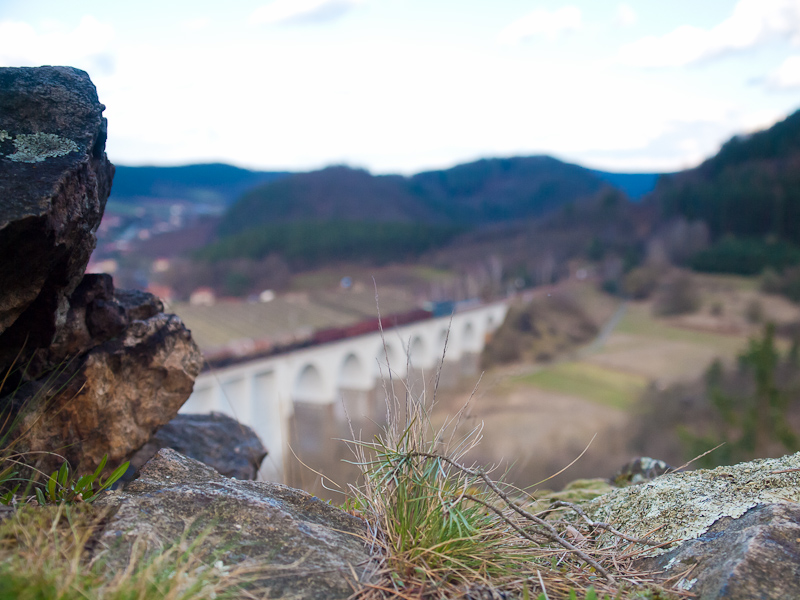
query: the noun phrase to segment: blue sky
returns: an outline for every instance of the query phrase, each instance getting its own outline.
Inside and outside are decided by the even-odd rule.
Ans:
[[[142,0],[132,3],[102,1],[0,0],[0,66],[67,64],[87,70],[97,86],[109,121],[108,155],[118,164],[181,164],[221,160],[249,168],[307,170],[331,164],[351,164],[379,173],[411,173],[489,156],[547,154],[594,168],[618,171],[670,171],[696,165],[733,134],[766,127],[800,107],[800,0],[541,1],[523,0],[216,0]]]

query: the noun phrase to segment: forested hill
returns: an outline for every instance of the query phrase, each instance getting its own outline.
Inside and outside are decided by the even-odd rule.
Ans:
[[[755,161],[780,161],[790,157],[800,155],[800,109],[769,129],[748,135],[736,136],[723,145],[718,154],[708,160],[701,166],[702,170],[710,174],[717,173],[727,168]]]
[[[250,190],[228,211],[218,231],[223,235],[234,234],[260,225],[284,222],[337,220],[342,221],[406,222],[473,226],[536,217],[560,206],[593,196],[607,184],[592,171],[544,156],[501,159],[485,159],[444,170],[425,172],[408,178],[394,175],[374,176],[365,171],[342,167],[332,167],[314,172],[297,174]]]
[[[761,238],[768,236],[800,244],[800,110],[766,130],[746,136],[736,136],[723,145],[719,153],[694,169],[661,178],[650,201],[659,203],[665,217],[683,216],[689,219],[702,219],[707,223],[715,240],[726,235],[751,238]]]
[[[453,222],[480,224],[516,220],[540,216],[567,203],[591,196],[599,191],[604,185],[603,181],[591,171],[578,166],[562,162],[549,156],[524,157],[485,159],[443,170],[425,172],[412,176],[408,182],[410,189],[435,210]]]
[[[431,223],[443,220],[424,200],[410,191],[404,177],[394,175],[374,176],[363,170],[340,166],[334,166],[317,171],[295,174],[280,180],[257,187],[245,193],[226,214],[219,228],[220,235],[231,235],[257,226],[304,221],[332,221],[407,222]]]
[[[170,167],[156,167],[152,166],[134,167],[117,165],[110,200],[124,203],[137,203],[144,199],[164,199],[230,205],[248,189],[258,185],[284,177],[289,173],[252,171],[225,164],[212,163]]]

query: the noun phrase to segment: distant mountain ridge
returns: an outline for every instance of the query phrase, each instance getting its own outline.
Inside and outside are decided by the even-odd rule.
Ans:
[[[221,163],[211,163],[169,167],[144,166],[140,167],[117,165],[110,200],[130,204],[146,199],[182,200],[192,202],[231,205],[248,189],[287,176],[288,172],[275,172],[253,171]]]
[[[294,265],[306,267],[332,260],[357,260],[371,256],[380,262],[403,260],[451,242],[457,235],[486,227],[526,222],[565,207],[595,198],[611,189],[618,194],[620,188],[638,195],[654,184],[656,175],[607,174],[545,156],[483,159],[445,169],[423,172],[411,176],[371,174],[367,171],[341,165],[305,173],[257,172],[222,164],[192,165],[181,167],[119,167],[111,199],[121,204],[157,203],[179,200],[195,203],[202,212],[221,215],[215,242],[195,254],[211,260],[243,258],[259,259],[276,253]]]
[[[443,170],[423,172],[409,177],[394,175],[371,175],[366,171],[342,166],[332,167],[308,173],[299,173],[250,189],[232,206],[224,217],[219,230],[221,235],[232,235],[255,227],[283,222],[340,220],[345,221],[412,222],[473,226],[538,217],[565,204],[593,196],[609,184],[593,171],[546,156],[485,159]]]
[[[373,186],[375,193],[386,193],[400,180],[412,180],[412,186],[397,186],[390,194],[392,200],[398,202],[398,207],[411,210],[406,217],[399,216],[399,220],[413,220],[419,218],[433,218],[430,207],[422,210],[412,198],[422,189],[432,190],[441,197],[443,187],[451,190],[458,187],[459,176],[482,166],[487,171],[494,171],[500,176],[516,169],[524,169],[537,162],[546,165],[549,161],[557,169],[566,164],[546,156],[485,159],[443,170],[423,172],[408,178],[397,175],[384,175],[374,176],[363,170],[335,166],[312,172],[295,173],[284,171],[254,171],[222,163],[204,163],[170,167],[118,165],[110,200],[126,204],[134,204],[146,200],[175,200],[231,206],[243,196],[257,187],[294,175],[310,175],[312,179],[334,174],[339,170],[339,179],[359,192],[358,187]],[[658,174],[624,174],[585,169],[611,185],[620,189],[635,201],[654,188]],[[347,169],[360,173],[349,178],[341,173]],[[296,210],[287,212],[284,206],[284,216],[302,211]],[[550,185],[560,186],[556,175]],[[376,178],[376,182],[368,183],[366,178]],[[496,180],[493,185],[504,185]]]
[[[521,157],[484,159],[442,170],[424,172],[413,176],[407,182],[408,187],[429,206],[450,221],[458,223],[484,224],[537,217],[560,206],[596,194],[603,186],[603,181],[589,170],[548,156]]]
[[[374,176],[364,170],[340,166],[334,166],[317,171],[296,174],[252,188],[241,196],[225,215],[219,229],[221,235],[235,234],[257,226],[302,221],[329,221],[424,222],[428,223],[440,221],[435,212],[409,190],[403,177],[395,175]]]

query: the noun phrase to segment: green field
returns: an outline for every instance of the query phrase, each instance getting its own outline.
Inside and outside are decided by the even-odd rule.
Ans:
[[[624,409],[632,405],[648,384],[647,378],[641,375],[620,372],[584,362],[567,362],[557,364],[523,376],[513,379],[511,383],[521,383],[534,386],[545,390],[583,398],[610,407]]]
[[[667,341],[674,342],[684,342],[713,348],[718,351],[727,352],[733,347],[741,347],[745,340],[742,336],[735,336],[717,333],[707,332],[677,327],[662,319],[658,319],[652,315],[652,308],[649,304],[632,304],[615,329],[615,333],[629,334],[646,338],[651,338],[653,342]]]

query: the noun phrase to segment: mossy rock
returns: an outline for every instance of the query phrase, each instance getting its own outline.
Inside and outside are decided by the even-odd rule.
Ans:
[[[547,510],[554,502],[561,501],[579,504],[590,501],[615,489],[606,479],[597,478],[579,479],[570,483],[560,491],[540,490],[534,491],[533,496],[537,499],[528,505],[527,509],[533,512],[539,512]],[[564,511],[554,511],[551,515],[557,512],[562,516]]]

